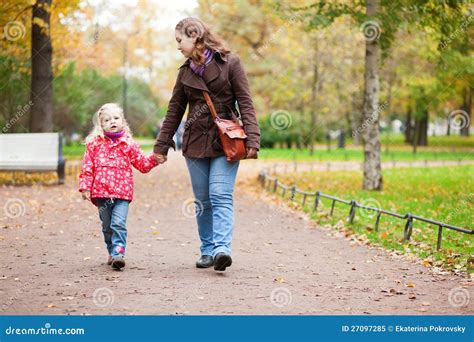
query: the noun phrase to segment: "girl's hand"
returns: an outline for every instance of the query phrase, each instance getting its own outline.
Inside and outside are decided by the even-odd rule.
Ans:
[[[82,199],[85,200],[91,201],[91,192],[86,190],[81,192],[82,196]]]
[[[258,158],[257,149],[255,148],[247,148],[246,151],[247,149],[247,154],[246,159],[256,159]]]
[[[154,154],[155,160],[160,164],[162,164],[166,162],[167,161],[167,157],[166,155],[158,154]]]

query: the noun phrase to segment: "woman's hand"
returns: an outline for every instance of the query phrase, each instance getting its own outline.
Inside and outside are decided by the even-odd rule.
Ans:
[[[167,161],[167,157],[166,155],[158,154],[154,154],[155,160],[160,164],[162,164],[166,162]]]
[[[257,149],[255,148],[247,148],[246,151],[247,149],[247,154],[246,159],[256,159],[258,158]]]
[[[85,190],[81,192],[82,196],[82,199],[85,200],[91,201],[91,192],[87,190]]]

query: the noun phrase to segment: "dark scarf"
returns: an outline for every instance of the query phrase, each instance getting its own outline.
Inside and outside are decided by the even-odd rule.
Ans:
[[[109,138],[113,140],[114,142],[118,139],[124,135],[125,131],[123,130],[119,132],[105,132],[104,130],[104,135]]]

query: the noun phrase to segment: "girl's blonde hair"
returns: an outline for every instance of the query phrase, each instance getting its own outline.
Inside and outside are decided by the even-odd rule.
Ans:
[[[224,56],[231,52],[223,39],[211,31],[208,25],[206,24],[198,18],[194,17],[188,17],[181,20],[176,26],[175,30],[178,30],[182,34],[184,34],[191,39],[194,32],[196,35],[195,47],[190,58],[198,65],[203,65],[205,61],[204,53],[206,48],[219,52],[219,53]]]
[[[133,137],[129,126],[124,116],[123,110],[118,104],[114,103],[106,103],[99,108],[96,112],[93,117],[93,128],[85,140],[85,143],[88,144],[95,140],[98,136],[99,137],[105,138],[104,133],[100,121],[101,115],[107,114],[111,115],[118,114],[120,115],[123,121],[125,134],[130,137]]]

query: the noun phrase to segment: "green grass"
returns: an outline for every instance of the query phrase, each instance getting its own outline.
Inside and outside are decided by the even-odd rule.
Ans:
[[[308,150],[288,149],[268,149],[264,148],[259,151],[259,158],[265,160],[282,160],[291,161],[295,160],[300,161],[363,161],[363,152],[361,148],[348,148],[344,150],[338,149],[328,151],[325,147],[319,146],[312,157]],[[470,160],[474,159],[474,150],[460,149],[448,151],[420,150],[415,154],[410,150],[399,148],[391,148],[387,154],[383,149],[381,156],[382,161],[390,161],[394,160],[398,161],[451,160]]]
[[[403,214],[410,213],[468,229],[474,229],[473,221],[474,189],[474,166],[460,166],[458,167],[390,169],[384,171],[384,191],[378,192],[361,190],[362,178],[361,172],[354,171],[320,172],[280,175],[279,180],[286,184],[296,184],[300,189],[308,191],[319,191],[348,200],[354,199],[369,206],[381,208]],[[441,251],[436,251],[437,227],[426,223],[415,220],[411,240],[407,243],[402,243],[405,221],[382,215],[378,231],[374,231],[375,215],[371,212],[358,209],[353,225],[346,222],[350,207],[337,202],[332,218],[328,214],[332,201],[323,198],[318,213],[312,213],[313,196],[307,203],[304,208],[318,223],[335,225],[342,220],[345,230],[352,232],[376,245],[381,245],[390,249],[416,254],[430,264],[439,265],[464,271],[474,272],[473,266],[474,252],[473,235],[457,232],[444,228]],[[294,198],[298,203],[302,203],[302,195],[298,195]]]
[[[435,148],[441,147],[456,148],[474,148],[474,136],[465,137],[457,135],[453,136],[428,136],[428,147]],[[381,136],[381,142],[384,147],[388,144],[390,146],[411,146],[404,143],[404,135],[400,134],[390,134],[383,133]],[[347,141],[352,143],[352,138]]]

